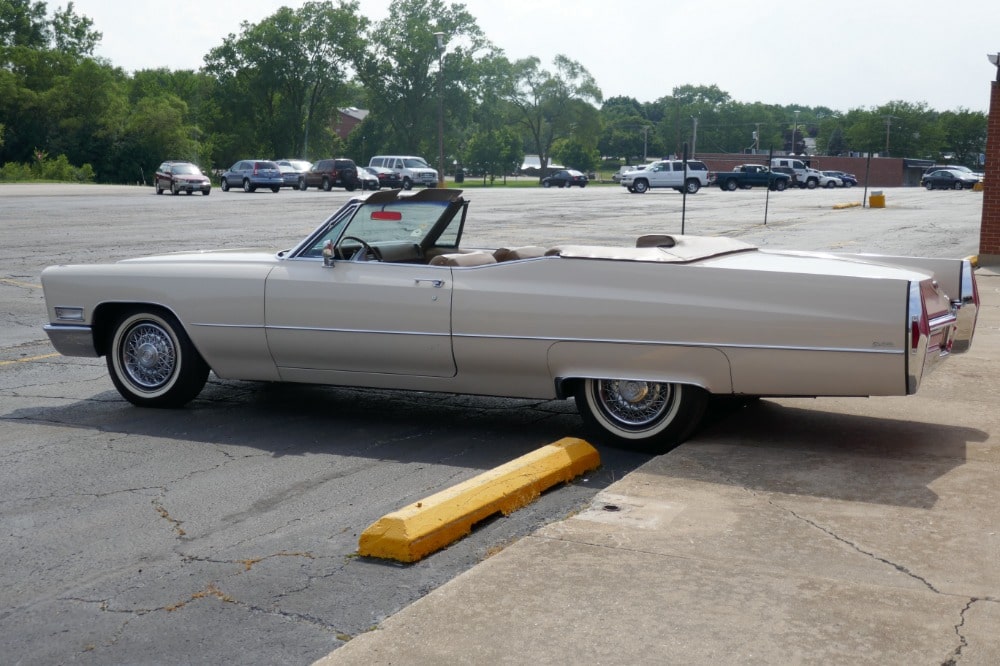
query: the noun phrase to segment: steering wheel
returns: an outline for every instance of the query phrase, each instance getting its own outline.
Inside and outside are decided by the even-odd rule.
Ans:
[[[358,242],[364,248],[355,252],[351,259],[353,261],[366,261],[369,254],[377,261],[382,261],[380,252],[361,238],[354,236],[343,236],[339,241],[335,249],[335,255],[342,259],[347,259],[343,251],[342,244],[347,240],[352,240]]]

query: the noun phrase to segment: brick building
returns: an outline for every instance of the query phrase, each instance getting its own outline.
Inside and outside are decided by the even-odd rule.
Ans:
[[[811,155],[797,157],[814,169],[843,171],[857,176],[860,184],[864,185],[867,178],[868,187],[886,187],[919,186],[921,176],[926,169],[934,164],[931,160],[874,157],[870,160],[866,157],[851,157]],[[736,166],[742,164],[767,164],[769,153],[747,154],[731,153],[715,154],[699,152],[695,158],[705,163],[711,171],[730,171]],[[784,156],[776,153],[775,157]]]
[[[988,119],[985,172],[979,252],[979,260],[981,264],[1000,265],[1000,68],[998,68],[997,79],[991,83],[991,93]]]

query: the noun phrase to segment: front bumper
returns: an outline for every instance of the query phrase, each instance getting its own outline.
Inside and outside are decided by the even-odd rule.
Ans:
[[[96,357],[100,356],[95,346],[92,327],[83,325],[70,325],[48,324],[43,327],[53,346],[60,354],[67,356]]]

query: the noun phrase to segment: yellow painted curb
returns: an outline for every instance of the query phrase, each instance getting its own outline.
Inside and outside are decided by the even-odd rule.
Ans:
[[[854,202],[850,203],[835,204],[832,208],[836,210],[862,206],[862,203],[860,202]]]
[[[563,438],[448,489],[384,516],[364,530],[359,539],[359,555],[409,562],[414,562],[470,533],[474,524],[498,512],[506,515],[534,501],[543,491],[560,482],[565,482],[600,465],[600,454],[585,440],[574,438]]]

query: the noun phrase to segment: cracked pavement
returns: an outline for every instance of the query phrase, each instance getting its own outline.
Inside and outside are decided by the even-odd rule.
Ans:
[[[324,657],[330,663],[751,663],[1000,664],[1000,450],[996,433],[1000,409],[1000,277],[979,283],[989,301],[970,354],[950,360],[912,398],[772,400],[716,416],[694,440],[655,459],[602,449],[603,468],[506,517],[485,522],[469,537],[413,566],[356,558],[357,534],[381,515],[579,429],[573,404],[219,381],[215,376],[192,407],[178,412],[135,409],[114,393],[102,360],[55,356],[40,330],[45,318],[37,274],[57,260],[105,261],[155,252],[232,245],[291,245],[347,196],[336,193],[161,198],[137,188],[58,188],[43,196],[5,186],[0,197],[0,502],[0,646],[5,664],[307,664]],[[705,193],[688,199],[689,232],[727,234],[771,246],[919,254],[909,241],[937,256],[969,255],[978,197],[963,193],[888,190],[886,210],[833,213],[820,203],[846,195],[836,192],[795,192],[771,200],[771,225],[742,224],[739,209],[763,193]],[[474,191],[470,228],[477,244],[583,238],[598,242],[671,226],[682,199],[668,192],[636,197],[595,187],[584,192]],[[558,219],[536,220],[543,201],[559,205]],[[904,230],[916,224],[926,233],[916,240]],[[59,248],[46,240],[59,224]]]

